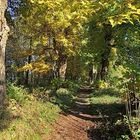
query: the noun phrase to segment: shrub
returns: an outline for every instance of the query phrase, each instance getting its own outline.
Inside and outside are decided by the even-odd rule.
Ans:
[[[108,86],[110,85],[106,82],[102,80],[100,80],[98,84],[99,88],[102,89],[110,87]]]
[[[8,98],[16,100],[18,103],[23,103],[27,98],[26,94],[27,94],[26,88],[25,90],[22,86],[19,87],[13,84],[8,84],[7,87],[7,92]]]
[[[68,90],[64,88],[61,88],[57,90],[56,93],[57,97],[63,100],[68,100],[73,98],[72,93]]]
[[[70,90],[71,91],[75,92],[79,87],[79,83],[69,80],[67,80],[63,81],[63,80],[59,78],[56,78],[51,81],[52,89],[55,89],[56,90],[60,88],[66,88]]]
[[[71,106],[73,102],[74,96],[73,98],[72,91],[71,93],[68,89],[62,88],[61,88],[57,90],[56,93],[56,97],[53,102],[57,103],[60,107],[65,108],[67,108]]]
[[[55,78],[51,81],[51,85],[52,87],[50,88],[57,90],[55,89],[59,89],[61,86],[62,88],[62,86],[64,82],[65,81],[61,81],[63,80],[59,78]]]
[[[32,90],[32,94],[39,100],[45,101],[49,101],[49,97],[52,93],[52,91],[50,90],[45,89],[42,87],[37,87],[39,88],[35,88]]]
[[[139,140],[140,138],[140,118],[135,117],[127,118],[129,117],[124,117],[124,118],[123,122],[127,125],[129,126],[132,136],[135,140]]]

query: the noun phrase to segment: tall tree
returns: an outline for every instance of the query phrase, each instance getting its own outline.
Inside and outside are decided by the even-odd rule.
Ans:
[[[9,29],[7,25],[5,15],[5,11],[7,7],[7,0],[0,0],[0,110],[2,110],[4,101],[5,91],[5,51],[6,43],[8,35]]]
[[[93,10],[92,5],[90,1],[82,0],[83,1],[75,0],[70,1],[68,0],[55,0],[51,1],[39,0],[40,1],[32,0],[22,0],[22,4],[20,4],[20,12],[21,16],[17,20],[20,31],[21,34],[29,38],[32,38],[32,55],[36,56],[36,59],[29,64],[27,63],[24,65],[22,71],[27,71],[30,69],[32,72],[45,73],[49,72],[51,70],[55,75],[57,77],[63,80],[66,78],[67,64],[68,58],[75,55],[81,47],[83,38],[84,30],[84,26]],[[21,10],[25,8],[29,10]],[[56,58],[52,58],[52,56],[55,57]],[[17,32],[17,26],[16,29]]]

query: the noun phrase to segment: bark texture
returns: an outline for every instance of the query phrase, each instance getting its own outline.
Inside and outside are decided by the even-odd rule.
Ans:
[[[63,55],[59,57],[59,61],[58,68],[59,78],[63,80],[64,81],[66,77],[67,63],[67,56],[65,55]]]
[[[0,0],[0,110],[2,110],[4,105],[2,104],[4,104],[5,90],[5,49],[8,36],[9,28],[8,28],[5,16],[5,11],[7,7],[7,0]]]

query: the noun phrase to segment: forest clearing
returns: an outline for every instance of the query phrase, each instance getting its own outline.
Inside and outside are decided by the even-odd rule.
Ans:
[[[0,140],[140,140],[140,0],[45,0],[0,0]]]

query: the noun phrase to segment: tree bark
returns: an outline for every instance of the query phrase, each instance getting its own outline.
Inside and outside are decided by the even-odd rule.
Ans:
[[[27,72],[26,70],[25,79],[25,85],[28,86],[29,86],[29,84],[31,81],[31,74],[29,69]],[[28,60],[28,64],[30,64],[32,59],[32,55],[29,55],[28,58],[27,62]],[[30,80],[29,81],[29,79],[30,79]]]
[[[5,92],[6,92],[5,87],[5,49],[8,36],[9,28],[8,28],[5,16],[5,11],[7,7],[7,0],[0,0],[0,108],[1,112],[4,106]]]
[[[56,74],[55,75],[62,80],[65,81],[66,77],[67,65],[67,60],[68,58],[66,54],[62,54],[64,53],[64,48],[61,46],[59,46],[55,39],[55,36],[53,39],[54,52],[55,50],[56,55],[60,56],[59,57],[56,63],[57,67],[56,70]]]
[[[101,66],[100,77],[101,75],[101,80],[104,80],[105,82],[106,78],[106,77],[108,73],[109,61],[110,49],[108,46],[107,48],[103,54],[102,55]]]
[[[104,26],[104,33],[105,47],[104,51],[101,56],[101,67],[100,76],[101,80],[104,80],[105,82],[106,78],[106,77],[108,73],[109,62],[109,58],[110,54],[111,46],[110,42],[112,38],[112,29],[111,25],[107,25],[109,24],[105,25]]]
[[[67,56],[65,55],[61,55],[63,56],[59,56],[58,65],[58,70],[59,78],[63,80],[64,82],[66,78],[67,62]]]

